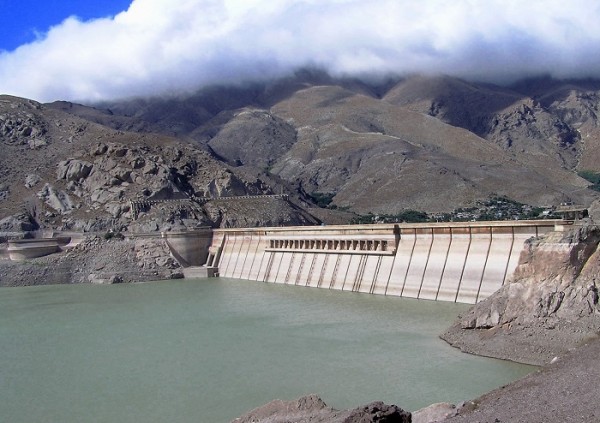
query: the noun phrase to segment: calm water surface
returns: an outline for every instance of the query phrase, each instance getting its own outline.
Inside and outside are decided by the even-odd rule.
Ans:
[[[413,411],[434,402],[467,400],[531,372],[534,367],[461,354],[436,337],[467,306],[219,278],[200,281],[189,280],[106,286],[48,286],[0,289],[0,415],[3,422],[189,422],[212,423],[228,422],[248,410],[276,398],[293,399],[307,393],[318,393],[328,405],[344,409],[379,399]]]

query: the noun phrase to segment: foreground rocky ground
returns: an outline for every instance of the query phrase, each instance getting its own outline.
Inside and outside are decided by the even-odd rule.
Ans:
[[[522,423],[571,422],[591,423],[600,421],[600,412],[598,408],[600,368],[598,361],[600,354],[600,340],[596,337],[585,345],[577,347],[536,372],[511,384],[488,393],[468,404],[457,412],[457,415],[444,420],[444,423]]]
[[[374,402],[367,405],[350,410],[336,410],[329,407],[317,395],[309,395],[293,401],[287,401],[275,400],[265,405],[251,411],[239,418],[235,419],[232,423],[342,423],[411,423],[411,414],[394,405],[387,405],[381,402]]]

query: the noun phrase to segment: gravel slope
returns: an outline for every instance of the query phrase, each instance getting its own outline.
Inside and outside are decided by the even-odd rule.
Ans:
[[[460,410],[458,415],[445,420],[444,423],[511,423],[583,422],[600,422],[600,388],[598,384],[600,377],[600,338],[596,337],[585,345],[574,350],[538,371],[518,381],[485,394]]]

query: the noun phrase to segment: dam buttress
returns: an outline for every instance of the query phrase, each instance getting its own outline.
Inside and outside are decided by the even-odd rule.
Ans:
[[[560,228],[564,221],[550,220],[525,221],[364,225],[230,229],[207,229],[195,236],[191,235],[163,233],[178,259],[192,266],[201,264],[219,276],[283,284],[461,303],[475,303],[486,298],[501,287],[512,276],[527,240]],[[183,244],[196,260],[183,257],[182,248]]]

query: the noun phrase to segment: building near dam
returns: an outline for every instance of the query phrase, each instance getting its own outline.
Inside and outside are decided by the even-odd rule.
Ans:
[[[362,225],[228,229],[201,229],[193,232],[163,233],[174,255],[186,270],[186,276],[218,276],[300,286],[451,302],[475,303],[486,298],[506,283],[512,275],[528,239],[559,229],[566,223],[561,220]]]

